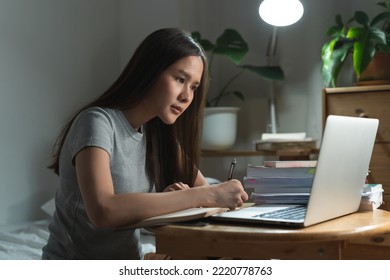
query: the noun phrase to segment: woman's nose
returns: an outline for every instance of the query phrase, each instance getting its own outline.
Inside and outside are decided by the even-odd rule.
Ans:
[[[185,87],[179,97],[179,100],[184,103],[188,102],[191,98],[192,94],[192,89],[187,87]]]

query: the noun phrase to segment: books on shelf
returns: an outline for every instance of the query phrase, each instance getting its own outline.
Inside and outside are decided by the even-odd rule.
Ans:
[[[267,140],[271,141],[276,140],[286,140],[284,141],[291,140],[303,140],[307,138],[306,136],[306,132],[297,132],[293,133],[262,133],[261,138],[261,140]]]
[[[382,184],[365,184],[363,191],[361,202],[359,207],[359,211],[372,211],[378,208],[382,205],[383,201],[383,189]]]
[[[252,190],[251,199],[255,204],[307,204],[308,202],[317,162],[315,161],[265,161],[262,166],[247,165],[247,173],[244,179],[244,188]],[[365,184],[359,208],[359,211],[370,210],[374,210],[380,207],[383,202],[383,189],[382,184]]]
[[[247,173],[244,179],[244,186],[248,189],[253,189],[253,193],[263,194],[278,193],[310,193],[312,182],[314,177],[315,167],[283,167],[284,168],[274,167],[259,166],[247,165]],[[271,161],[267,161],[267,163],[271,163]],[[313,166],[312,162],[309,166]],[[303,164],[299,165],[303,166]]]
[[[264,161],[264,167],[268,167],[287,168],[301,168],[301,167],[305,168],[309,168],[316,167],[317,165],[317,161],[315,160],[299,160],[281,161],[277,161],[273,160],[275,161]]]
[[[265,194],[261,193],[252,193],[251,198],[255,204],[307,204],[309,199],[310,193],[269,193]],[[358,211],[373,211],[381,206],[383,202],[383,189],[381,184],[365,184],[361,200]]]
[[[166,214],[153,217],[144,220],[134,224],[129,225],[129,227],[134,228],[139,228],[155,226],[168,224],[173,223],[184,222],[196,220],[209,217],[214,214],[224,212],[230,209],[227,208],[215,207],[208,207],[206,208],[191,208]]]
[[[263,178],[261,177],[255,178],[244,177],[244,182],[245,188],[253,189],[255,193],[303,193],[310,192],[313,180],[313,176],[309,177],[285,177]]]
[[[255,204],[307,204],[309,199],[310,193],[270,193],[266,194],[262,193],[252,193],[251,198]]]
[[[306,138],[301,140],[291,139],[286,140],[284,139],[274,139],[260,140],[256,140],[254,141],[255,149],[259,151],[270,150],[268,151],[285,150],[295,150],[299,149],[310,150],[316,149],[316,141],[311,138]]]
[[[257,177],[266,178],[283,178],[300,177],[298,178],[305,177],[313,177],[315,171],[315,167],[294,167],[276,168],[263,166],[259,166],[247,165],[247,177],[254,178],[259,178]]]

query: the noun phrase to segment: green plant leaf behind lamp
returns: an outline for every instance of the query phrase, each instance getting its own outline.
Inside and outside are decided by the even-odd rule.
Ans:
[[[291,25],[299,21],[303,14],[304,10],[302,3],[298,0],[263,0],[259,7],[259,14],[262,20],[269,24],[273,26],[273,30],[272,35],[268,44],[267,52],[268,66],[275,66],[275,58],[277,43],[277,27],[281,27]],[[270,80],[269,106],[270,114],[270,127],[271,133],[277,133],[276,115],[275,92],[275,82]]]

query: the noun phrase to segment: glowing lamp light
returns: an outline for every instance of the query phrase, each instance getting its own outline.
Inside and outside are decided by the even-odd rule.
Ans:
[[[274,26],[286,26],[291,25],[297,22],[302,17],[304,10],[302,3],[298,0],[264,0],[259,7],[259,14],[262,19],[267,23]]]

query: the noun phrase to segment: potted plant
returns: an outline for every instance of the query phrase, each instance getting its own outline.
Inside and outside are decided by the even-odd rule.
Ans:
[[[321,72],[325,86],[329,86],[336,87],[339,74],[348,57],[352,55],[352,63],[357,79],[362,80],[362,75],[374,58],[381,54],[387,55],[390,51],[390,27],[389,23],[390,15],[390,6],[388,0],[376,4],[386,9],[370,19],[365,11],[356,11],[351,19],[344,23],[340,14],[336,15],[336,24],[328,29],[327,35],[331,37],[323,46],[321,55],[322,61],[322,67]],[[373,79],[373,77],[365,77],[365,79]]]
[[[203,48],[208,55],[209,63],[209,72],[213,75],[212,67],[215,55],[223,56],[229,59],[237,69],[237,72],[231,76],[228,80],[221,88],[216,95],[212,96],[207,95],[204,121],[203,126],[203,131],[202,148],[206,150],[214,150],[229,149],[234,145],[236,136],[236,127],[238,107],[223,107],[219,106],[222,99],[230,95],[236,96],[239,100],[245,100],[244,95],[241,91],[230,89],[233,83],[246,72],[251,72],[256,74],[263,78],[271,80],[284,80],[284,75],[282,69],[278,66],[264,66],[240,65],[249,50],[248,45],[238,31],[233,29],[225,29],[223,33],[218,37],[215,43],[203,38],[199,32],[192,32],[192,36]]]

